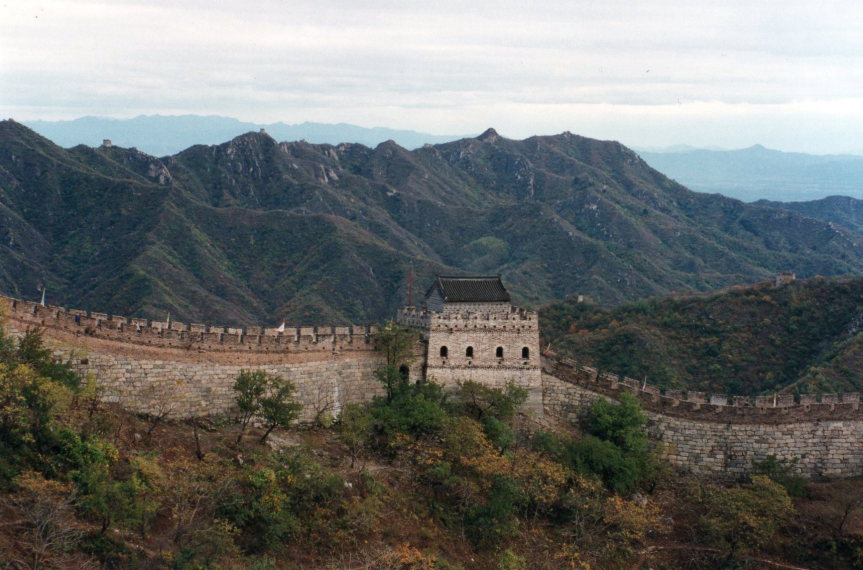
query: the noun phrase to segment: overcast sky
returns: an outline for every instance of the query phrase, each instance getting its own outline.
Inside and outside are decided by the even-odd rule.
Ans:
[[[681,144],[734,149],[760,143],[776,149],[817,153],[863,152],[863,3],[858,0],[719,0],[548,0],[525,2],[370,0],[258,0],[251,2],[211,0],[0,0],[0,115],[21,120],[55,120],[94,115],[124,118],[144,114],[216,114],[257,122],[346,122],[368,127],[381,126],[442,134],[478,133],[490,126],[511,139],[566,131],[644,148]]]

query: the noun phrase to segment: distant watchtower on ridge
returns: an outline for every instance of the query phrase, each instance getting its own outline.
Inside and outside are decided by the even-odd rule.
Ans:
[[[422,376],[449,387],[459,381],[471,380],[499,388],[511,382],[529,389],[528,407],[535,411],[541,409],[541,377],[538,316],[536,312],[514,307],[509,293],[498,276],[438,276],[426,293],[424,307],[405,307],[399,313],[397,320],[400,324],[420,329],[424,343],[425,356]],[[418,375],[412,374],[412,379],[419,380]]]

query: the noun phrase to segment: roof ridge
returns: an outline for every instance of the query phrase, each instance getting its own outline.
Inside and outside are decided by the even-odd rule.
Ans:
[[[511,299],[510,295],[503,283],[500,275],[452,276],[438,275],[425,296],[430,296],[433,291],[437,290],[444,302],[474,302],[509,303]]]

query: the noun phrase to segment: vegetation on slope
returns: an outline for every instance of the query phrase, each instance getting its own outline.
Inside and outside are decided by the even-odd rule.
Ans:
[[[18,341],[0,335],[0,459],[0,565],[12,568],[272,569],[277,568],[396,570],[499,569],[678,568],[771,568],[781,561],[827,568],[861,568],[863,521],[858,482],[808,486],[808,496],[793,503],[780,483],[793,481],[776,461],[749,482],[728,486],[663,474],[643,432],[644,417],[631,397],[614,406],[600,399],[584,418],[580,429],[538,430],[516,412],[525,392],[511,385],[505,391],[467,382],[449,396],[433,383],[410,384],[398,375],[398,350],[392,351],[392,363],[377,373],[390,391],[367,405],[349,405],[338,420],[319,418],[327,427],[271,433],[272,447],[261,446],[257,434],[269,435],[269,427],[247,434],[223,417],[176,424],[165,416],[137,418],[100,405],[94,386],[53,361],[35,332]],[[253,390],[255,373],[237,381],[238,401],[262,403],[276,393],[265,388],[278,380],[259,373],[263,390]]]
[[[668,388],[698,390],[736,395],[752,395],[777,391],[816,392],[857,391],[863,388],[861,381],[863,341],[860,328],[863,321],[863,279],[832,280],[817,278],[775,286],[769,283],[751,287],[734,287],[723,293],[702,297],[676,298],[655,298],[628,304],[609,310],[578,303],[572,300],[550,306],[541,312],[542,334],[557,354],[566,355],[604,370],[622,374]]]
[[[565,134],[512,142],[489,130],[479,137],[408,151],[389,141],[373,149],[358,144],[326,145],[277,142],[264,133],[249,133],[217,146],[196,146],[161,160],[132,149],[113,147],[62,149],[14,121],[0,123],[0,291],[28,299],[38,297],[40,284],[47,286],[49,302],[123,314],[226,324],[344,324],[375,321],[391,315],[406,301],[408,274],[413,264],[417,285],[428,283],[434,273],[501,273],[518,303],[542,303],[580,292],[608,305],[680,289],[704,290],[762,279],[787,268],[801,275],[854,273],[863,270],[859,235],[786,210],[748,205],[724,197],[694,194],[648,167],[637,155],[619,144]]]

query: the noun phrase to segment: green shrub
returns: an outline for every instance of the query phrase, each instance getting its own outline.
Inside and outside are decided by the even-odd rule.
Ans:
[[[587,432],[605,441],[609,441],[625,451],[643,451],[647,449],[647,436],[643,429],[647,419],[637,399],[627,391],[620,394],[619,403],[615,404],[601,398],[593,402],[584,422],[584,427]]]
[[[763,461],[753,461],[752,466],[752,471],[753,475],[764,475],[784,487],[790,496],[794,497],[801,498],[806,496],[806,480],[801,476],[795,472],[798,459],[779,459],[774,455],[769,455]]]
[[[507,420],[512,418],[522,404],[526,401],[528,394],[527,389],[516,385],[512,382],[508,383],[504,389],[490,387],[474,381],[459,382],[456,397],[465,413],[476,419],[481,420],[488,416],[492,416],[500,420]]]
[[[515,436],[512,430],[508,424],[493,416],[489,415],[482,419],[483,430],[494,445],[502,452],[506,451],[515,441]]]
[[[304,449],[291,449],[271,456],[266,465],[247,467],[238,478],[233,492],[224,494],[216,513],[237,528],[239,532],[238,543],[248,554],[279,550],[292,540],[324,540],[340,522],[340,506],[344,493],[344,480],[320,464]]]
[[[493,546],[516,535],[518,531],[519,522],[516,513],[527,504],[527,498],[517,481],[505,474],[496,474],[493,478],[487,501],[483,504],[467,509],[465,516],[465,525],[468,536],[474,544],[481,548],[485,548]]]
[[[432,382],[422,382],[412,385],[406,383],[398,387],[389,399],[377,398],[373,401],[369,409],[374,419],[376,430],[383,435],[387,442],[393,441],[399,433],[413,437],[439,433],[449,414],[446,405],[446,397],[440,385]]]
[[[503,552],[498,561],[498,566],[499,570],[526,570],[528,566],[525,557],[516,554],[510,549],[508,549]]]
[[[577,442],[572,443],[567,447],[566,454],[570,466],[578,472],[598,475],[609,489],[618,493],[627,493],[635,489],[642,480],[644,469],[639,463],[637,455],[629,454],[610,441],[602,440],[594,436],[588,435]]]
[[[613,404],[604,399],[594,401],[583,423],[587,435],[577,442],[568,444],[565,450],[566,462],[575,470],[598,475],[611,490],[621,493],[630,492],[640,485],[654,481],[659,467],[656,460],[649,450],[647,437],[643,428],[647,417],[642,411],[638,402],[632,394],[622,393],[619,404]]]
[[[530,446],[532,450],[554,459],[558,459],[562,458],[566,447],[566,441],[558,435],[544,430],[539,430],[534,433],[530,442]]]

